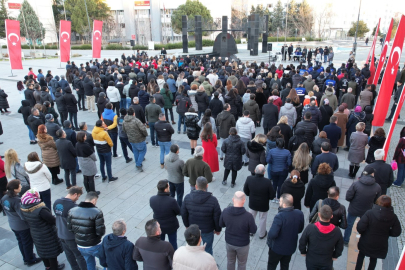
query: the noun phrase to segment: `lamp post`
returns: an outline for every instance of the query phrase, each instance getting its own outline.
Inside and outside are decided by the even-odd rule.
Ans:
[[[361,4],[361,0],[360,1],[359,7],[358,18],[356,28],[355,35],[355,39],[353,45],[353,54],[356,55],[357,43],[357,34],[359,23],[360,12]]]

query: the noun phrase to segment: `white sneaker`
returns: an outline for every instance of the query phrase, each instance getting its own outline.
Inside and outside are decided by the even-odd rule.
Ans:
[[[97,174],[96,173],[95,178],[99,178],[101,175],[102,174]]]
[[[113,158],[118,158],[122,157],[122,155],[118,155]]]
[[[212,177],[212,182],[215,182],[216,180],[216,178],[214,177]]]

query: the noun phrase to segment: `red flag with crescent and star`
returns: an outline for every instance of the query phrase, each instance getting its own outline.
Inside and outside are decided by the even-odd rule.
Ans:
[[[402,48],[404,43],[405,35],[405,16],[402,15],[399,23],[393,44],[390,54],[382,80],[380,90],[376,102],[374,109],[374,117],[372,125],[375,126],[383,126],[390,102],[392,91],[394,85],[399,64],[402,52]],[[390,126],[395,125],[397,117],[397,114],[395,115]],[[387,138],[386,143],[390,141],[390,134]],[[401,110],[401,107],[397,105],[397,109]],[[405,91],[402,92],[401,100],[403,99],[402,97]]]
[[[71,23],[70,21],[60,20],[60,35],[59,39],[60,45],[60,61],[62,62],[66,62],[70,60],[70,56],[71,44],[70,40],[71,32]]]
[[[6,33],[7,41],[7,46],[9,57],[11,68],[12,70],[23,69],[22,62],[22,52],[21,48],[20,31],[20,25],[19,21],[6,19],[5,22]]]
[[[393,19],[391,19],[391,22],[387,32],[384,44],[380,57],[375,75],[373,79],[372,84],[377,85],[380,74],[385,61],[385,59],[388,49],[390,41],[391,34],[393,25]]]
[[[366,63],[368,64],[372,51],[373,53],[372,57],[374,58],[374,50],[377,42],[378,34],[380,23],[381,18],[379,18],[379,20],[378,24],[376,28],[375,34],[373,40],[372,47],[371,47],[367,57],[366,59]]]
[[[93,25],[92,44],[92,50],[93,58],[100,58],[101,56],[102,35],[102,29],[103,23],[102,21],[94,20]]]

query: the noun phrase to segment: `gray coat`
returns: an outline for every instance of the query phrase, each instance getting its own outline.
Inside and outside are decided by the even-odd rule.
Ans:
[[[283,115],[287,116],[288,120],[288,125],[290,126],[294,126],[297,118],[297,114],[296,109],[293,105],[292,103],[286,103],[285,105],[280,108],[279,116],[279,120]]]
[[[78,157],[78,162],[84,176],[92,176],[97,174],[97,167],[96,163],[97,159],[95,153],[92,153],[90,156],[86,157]]]
[[[175,184],[179,184],[184,182],[184,176],[182,172],[183,170],[184,165],[184,161],[180,159],[178,154],[171,152],[169,154],[165,156],[164,163],[166,169],[168,173],[168,181]]]
[[[360,163],[364,161],[365,159],[365,147],[368,143],[368,138],[367,134],[357,131],[351,134],[350,139],[350,148],[348,156],[348,160],[353,163]]]

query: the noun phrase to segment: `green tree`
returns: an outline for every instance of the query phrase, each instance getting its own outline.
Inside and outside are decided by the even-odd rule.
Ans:
[[[271,17],[272,15],[270,11],[265,7],[261,4],[260,4],[256,6],[256,9],[252,4],[251,8],[250,13],[249,15],[254,14],[256,14],[255,13],[259,15],[259,17],[263,17],[264,15],[268,15],[269,17],[269,23],[268,28],[269,26],[269,32],[271,29]]]
[[[65,20],[65,17],[63,5],[63,0],[53,0],[52,8],[55,21],[55,25],[58,32],[59,30],[60,20]]]
[[[376,28],[378,26],[375,26],[372,31],[371,33],[374,37],[375,34]],[[382,29],[379,28],[377,36],[382,37],[380,36],[384,36],[383,35],[380,30]]]
[[[399,18],[394,18],[393,25],[391,33],[391,41],[394,38],[398,28],[399,24]]]
[[[279,30],[282,30],[283,28],[283,23],[285,19],[284,14],[284,9],[282,4],[280,0],[278,0],[278,1],[272,13],[271,20],[271,30],[276,33],[277,32],[277,28],[279,28]]]
[[[27,0],[23,0],[25,1],[22,4],[21,11],[17,19],[20,23],[22,29],[21,33],[25,33],[25,37],[31,39],[35,51],[36,40],[43,40],[43,39],[45,35],[45,29],[43,26],[34,10]]]
[[[357,33],[357,37],[364,37],[365,34],[371,30],[368,28],[366,23],[362,20],[360,20],[359,23]],[[355,36],[357,22],[352,22],[352,25],[348,32],[348,36]]]
[[[5,20],[8,19],[9,16],[8,13],[6,6],[6,4],[5,0],[1,0],[0,3],[0,35],[1,37],[5,37],[6,33],[5,32]]]
[[[314,18],[313,11],[309,4],[308,4],[307,0],[304,0],[303,2],[299,4],[297,13],[296,22],[296,26],[299,30],[299,33],[304,34],[310,34],[312,30],[314,22]]]
[[[90,42],[90,37],[92,29],[92,24],[93,20],[99,20],[104,21],[108,20],[111,16],[110,11],[110,7],[102,0],[86,0],[88,12],[90,23],[90,29],[89,29],[86,11],[85,7],[84,0],[65,0],[65,6],[67,17],[71,19],[72,25],[72,32],[79,33],[82,37],[86,37]]]
[[[296,29],[298,29],[298,11],[299,7],[295,0],[291,0],[288,4],[287,14],[288,14],[287,18],[287,22],[288,34],[292,36],[296,35],[295,34]]]
[[[173,12],[171,17],[171,21],[172,27],[175,33],[179,34],[182,30],[182,16],[187,14],[189,21],[190,19],[194,20],[194,16],[199,15],[203,16],[202,17],[202,21],[204,21],[210,24],[214,23],[213,22],[213,19],[207,7],[197,0],[198,1],[187,0],[185,4],[181,5],[175,10]]]

